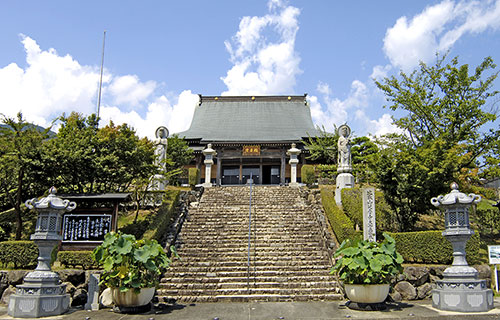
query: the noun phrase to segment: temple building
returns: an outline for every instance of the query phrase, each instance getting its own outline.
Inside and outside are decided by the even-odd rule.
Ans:
[[[190,128],[177,134],[188,142],[189,147],[194,150],[195,158],[188,167],[197,167],[201,173],[201,182],[208,182],[205,177],[207,171],[210,175],[209,183],[216,185],[225,185],[246,184],[252,174],[253,184],[286,184],[291,182],[292,171],[297,170],[296,180],[300,183],[300,166],[306,162],[307,151],[304,147],[302,140],[319,134],[313,125],[310,109],[305,95],[301,96],[200,96],[199,104],[195,109]],[[211,161],[207,162],[203,150],[213,150],[213,156]],[[294,154],[298,154],[298,165],[289,164],[291,158],[295,158]],[[211,163],[210,168],[206,170],[206,163]]]

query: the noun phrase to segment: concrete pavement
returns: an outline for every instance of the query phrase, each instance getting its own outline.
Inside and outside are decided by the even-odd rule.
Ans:
[[[500,319],[500,297],[495,297],[495,308],[486,313],[460,313],[440,311],[432,308],[430,300],[414,302],[390,304],[388,309],[384,311],[358,311],[349,309],[344,306],[345,301],[311,302],[264,302],[234,303],[205,303],[170,305],[162,305],[147,313],[134,315],[122,314],[114,312],[110,309],[105,309],[97,311],[88,311],[80,309],[72,309],[66,314],[55,317],[48,317],[42,319],[73,320],[117,320],[121,319],[140,320],[166,320],[170,319],[183,320],[262,320],[276,320],[280,319],[291,320],[320,320],[343,319],[451,319],[455,320],[466,319]],[[6,320],[15,319],[7,315],[6,306],[0,306],[0,320]]]

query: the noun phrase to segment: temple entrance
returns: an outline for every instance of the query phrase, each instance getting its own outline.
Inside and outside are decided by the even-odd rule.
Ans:
[[[253,184],[260,184],[260,168],[257,166],[243,166],[242,171],[242,184],[246,184],[250,178],[250,174],[251,176],[252,174]]]
[[[227,166],[222,168],[222,176],[221,180],[223,185],[229,185],[240,184],[240,170],[239,166]]]
[[[263,165],[262,170],[262,184],[279,184],[280,182],[280,168],[279,166],[271,165]]]

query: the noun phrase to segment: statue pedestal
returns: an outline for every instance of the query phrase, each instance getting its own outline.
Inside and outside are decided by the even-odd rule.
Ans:
[[[15,318],[35,318],[60,315],[69,310],[70,296],[66,292],[66,284],[60,284],[59,276],[55,272],[49,271],[35,271],[29,273],[24,279],[24,284],[16,286],[16,294],[11,295],[8,308],[8,314]]]
[[[341,205],[341,190],[345,188],[353,188],[354,186],[355,181],[354,176],[350,173],[341,173],[337,175],[336,182],[335,200],[337,205]]]
[[[444,280],[436,281],[436,287],[432,292],[432,303],[433,307],[442,310],[462,312],[484,312],[493,309],[493,291],[486,286],[486,280],[468,279],[446,279],[446,276]]]

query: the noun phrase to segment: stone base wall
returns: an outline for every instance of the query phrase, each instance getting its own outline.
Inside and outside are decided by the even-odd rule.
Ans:
[[[70,305],[74,307],[79,306],[83,306],[87,301],[88,280],[90,273],[100,273],[101,271],[97,270],[89,271],[74,269],[66,269],[64,270],[54,271],[60,275],[62,283],[66,284],[66,292],[71,296]],[[1,295],[0,303],[8,306],[10,295],[15,293],[15,286],[23,283],[23,279],[28,272],[33,270],[2,270],[0,273],[0,297]]]
[[[406,266],[402,275],[401,273],[393,283],[390,295],[394,301],[409,300],[416,300],[427,299],[431,297],[431,291],[433,287],[433,283],[437,280],[442,280],[444,270],[449,266]],[[477,265],[472,267],[477,268],[479,275],[479,279],[483,279],[486,280],[487,286],[491,287],[492,272],[489,265]]]

